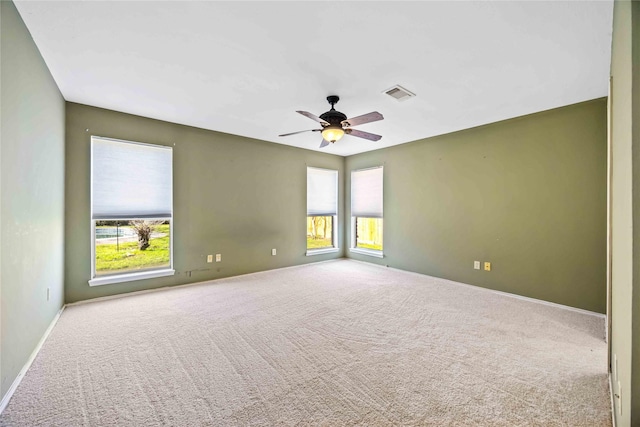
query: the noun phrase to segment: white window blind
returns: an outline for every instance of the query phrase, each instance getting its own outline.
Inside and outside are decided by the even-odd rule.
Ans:
[[[337,215],[338,183],[338,171],[308,167],[307,170],[307,216],[332,216]]]
[[[355,217],[378,218],[383,218],[383,166],[379,167],[355,171],[351,172],[351,215]]]
[[[172,214],[172,148],[163,146],[120,141],[96,137],[92,137],[91,174],[92,219],[145,218],[170,218]]]

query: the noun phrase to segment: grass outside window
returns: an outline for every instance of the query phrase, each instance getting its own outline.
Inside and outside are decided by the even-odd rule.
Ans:
[[[138,237],[126,221],[99,221],[100,225],[96,225],[95,248],[95,273],[96,277],[115,274],[136,272],[170,267],[170,241],[171,225],[167,223],[154,226],[149,241],[149,246],[144,250],[139,250]]]
[[[307,216],[307,249],[321,249],[332,248],[334,247],[333,236],[334,235],[333,230],[334,216]]]
[[[355,247],[359,248],[383,251],[383,218],[373,218],[355,217],[356,231],[356,242]]]

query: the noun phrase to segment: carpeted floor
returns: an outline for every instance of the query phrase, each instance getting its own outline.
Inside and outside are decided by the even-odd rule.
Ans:
[[[118,299],[67,307],[0,419],[0,426],[178,426],[345,425],[611,426],[603,318],[534,303],[443,280],[347,260],[339,260],[255,274]]]

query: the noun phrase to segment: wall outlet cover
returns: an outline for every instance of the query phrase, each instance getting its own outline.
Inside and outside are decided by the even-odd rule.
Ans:
[[[484,270],[487,271],[491,271],[491,262],[484,262]]]
[[[474,261],[474,266],[473,268],[477,270],[480,270],[481,266],[480,268],[480,261]]]

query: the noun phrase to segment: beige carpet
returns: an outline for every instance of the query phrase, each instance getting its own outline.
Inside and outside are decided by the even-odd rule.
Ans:
[[[1,426],[167,426],[355,425],[610,426],[603,319],[513,298],[443,280],[347,260],[339,260],[215,281],[210,283],[70,307],[66,309],[0,419]]]

